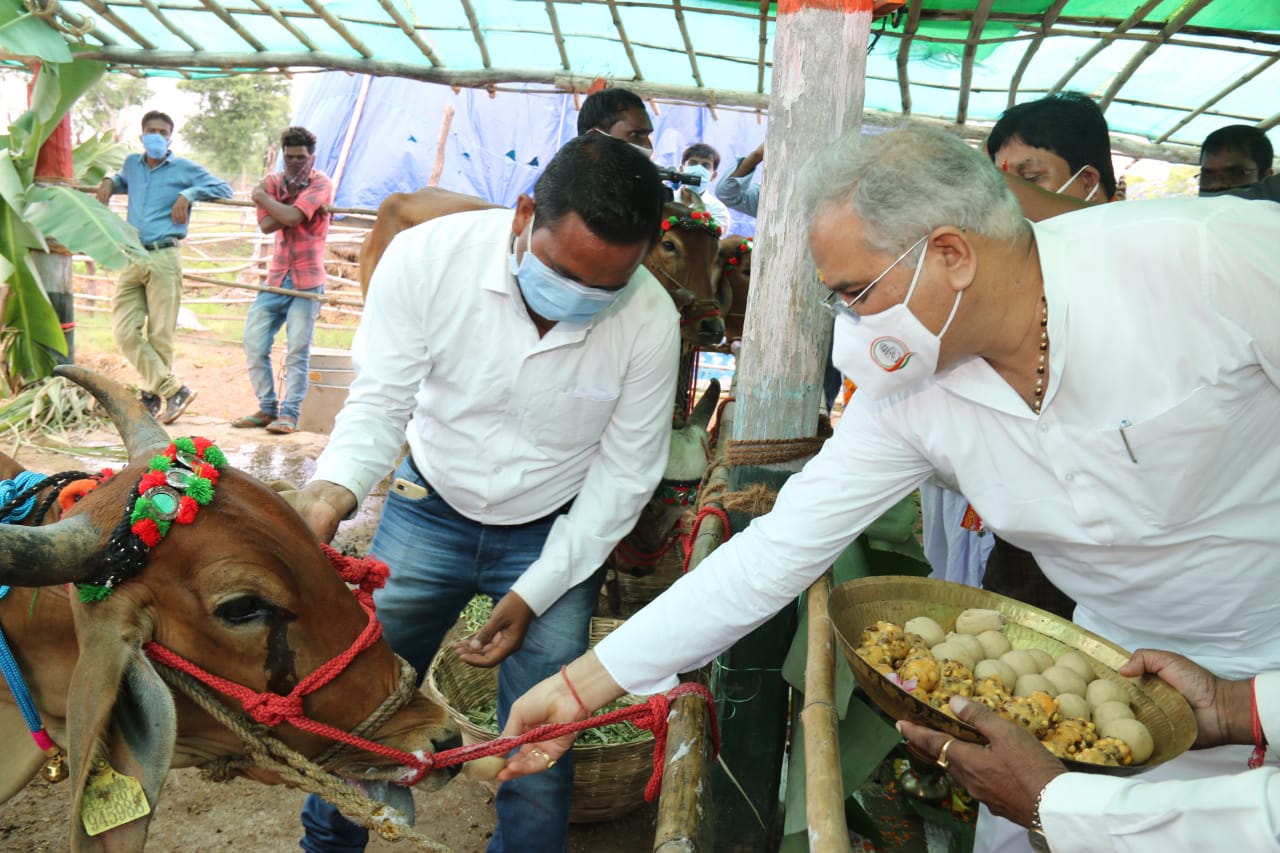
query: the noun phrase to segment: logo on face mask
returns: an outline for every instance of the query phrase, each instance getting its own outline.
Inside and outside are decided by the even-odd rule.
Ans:
[[[913,354],[905,342],[895,337],[887,336],[881,336],[872,342],[870,351],[872,359],[877,365],[887,372],[894,372],[906,367]]]

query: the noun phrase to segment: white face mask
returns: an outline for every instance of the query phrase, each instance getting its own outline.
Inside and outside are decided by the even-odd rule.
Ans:
[[[858,315],[851,311],[837,311],[834,332],[832,362],[839,370],[855,382],[859,393],[874,399],[881,399],[931,377],[937,369],[941,340],[955,316],[962,294],[957,292],[951,312],[940,332],[935,335],[906,307],[913,295],[923,267],[927,244],[918,259],[907,295],[902,302],[876,314]],[[872,283],[877,282],[908,254],[909,250]],[[916,245],[928,239],[926,234]]]
[[[1060,194],[1063,193],[1083,172],[1088,166],[1087,164],[1078,170],[1060,187],[1055,191]],[[1100,185],[1099,183],[1095,183],[1083,200],[1087,202],[1092,199]]]

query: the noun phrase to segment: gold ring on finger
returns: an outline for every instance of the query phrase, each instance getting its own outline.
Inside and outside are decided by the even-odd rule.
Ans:
[[[935,761],[936,765],[944,769],[949,768],[949,763],[947,759],[947,752],[950,746],[954,742],[954,738],[949,738],[942,746]]]

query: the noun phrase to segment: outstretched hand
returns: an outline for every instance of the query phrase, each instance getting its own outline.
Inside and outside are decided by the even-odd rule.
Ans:
[[[502,736],[515,736],[541,725],[579,720],[585,718],[576,701],[564,688],[560,674],[545,679],[525,693],[512,707]],[[523,745],[520,750],[509,758],[505,767],[498,775],[499,780],[506,781],[521,776],[545,771],[571,749],[577,735],[567,734],[551,740]]]
[[[495,606],[488,620],[472,637],[455,643],[455,648],[460,660],[472,666],[483,667],[495,666],[520,648],[534,613],[519,595],[509,591]]]
[[[1007,818],[1025,827],[1032,823],[1037,796],[1052,779],[1066,771],[1065,766],[1042,746],[1034,736],[1018,725],[1001,717],[978,702],[957,696],[950,699],[950,706],[959,719],[975,727],[990,742],[985,746],[966,743],[940,732],[904,721],[897,724],[899,730],[923,755],[937,757],[947,743],[946,759],[948,771],[970,794],[987,805],[994,814]]]

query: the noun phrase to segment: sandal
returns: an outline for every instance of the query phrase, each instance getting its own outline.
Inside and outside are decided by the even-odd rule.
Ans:
[[[281,417],[274,420],[266,427],[266,431],[276,434],[289,434],[294,433],[297,429],[296,423],[293,419]]]
[[[253,428],[266,427],[274,421],[276,416],[260,410],[252,414],[237,419],[231,422],[231,426],[235,428]]]

